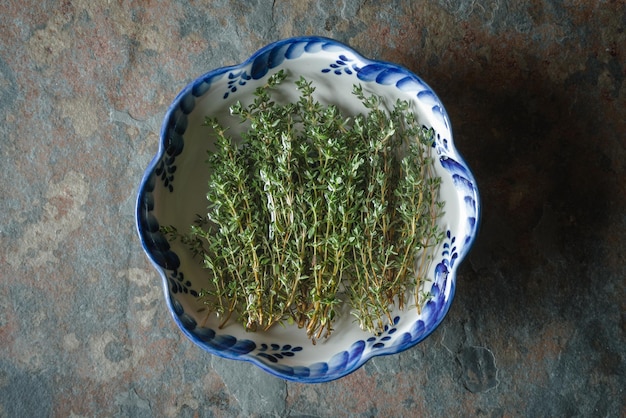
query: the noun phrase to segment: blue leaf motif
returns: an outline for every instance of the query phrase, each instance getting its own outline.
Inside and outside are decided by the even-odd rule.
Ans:
[[[362,67],[358,74],[358,78],[363,81],[368,82],[375,82],[379,74],[387,68],[385,65],[379,64],[370,64]]]

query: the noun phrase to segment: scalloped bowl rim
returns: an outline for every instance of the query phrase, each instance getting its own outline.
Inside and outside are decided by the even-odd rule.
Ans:
[[[479,227],[481,211],[478,190],[473,174],[454,146],[448,115],[434,91],[419,77],[402,66],[384,61],[365,58],[351,47],[330,38],[313,36],[288,38],[266,45],[240,64],[216,68],[196,78],[181,90],[167,110],[161,129],[158,151],[143,174],[136,199],[136,228],[144,251],[161,276],[166,303],[175,322],[187,338],[209,353],[226,358],[250,362],[269,373],[281,378],[302,383],[328,382],[352,373],[373,357],[398,353],[418,344],[436,329],[449,311],[454,296],[457,270],[475,241]],[[393,83],[399,88],[400,83],[415,83],[410,88],[418,87],[418,95],[427,92],[428,103],[433,103],[433,111],[449,131],[445,142],[445,150],[437,150],[446,155],[447,170],[459,178],[460,186],[467,191],[466,201],[470,201],[469,211],[471,216],[463,242],[454,259],[445,266],[445,279],[449,286],[447,299],[437,312],[437,318],[417,337],[405,342],[365,353],[362,341],[337,359],[326,362],[305,367],[292,367],[266,361],[268,356],[263,357],[248,355],[255,343],[213,335],[210,330],[201,330],[193,320],[186,314],[178,301],[171,296],[167,262],[155,254],[160,245],[167,245],[151,237],[147,217],[150,211],[150,193],[154,187],[155,173],[168,152],[168,135],[172,134],[172,127],[185,113],[185,101],[207,87],[202,84],[222,77],[225,73],[233,74],[249,68],[248,77],[264,76],[271,69],[290,59],[285,53],[291,48],[304,49],[303,55],[309,53],[306,48],[316,51],[323,50],[340,51],[363,65],[352,70],[362,82]],[[343,68],[339,67],[340,71],[350,71],[350,67]],[[336,67],[329,67],[331,71],[337,71]],[[254,74],[254,66],[259,74]],[[198,334],[199,328],[204,334]]]

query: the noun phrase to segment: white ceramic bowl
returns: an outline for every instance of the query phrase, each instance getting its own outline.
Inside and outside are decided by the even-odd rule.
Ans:
[[[167,111],[162,128],[159,150],[147,169],[139,187],[136,210],[137,227],[143,248],[162,277],[167,306],[181,330],[192,341],[210,353],[231,359],[248,361],[281,378],[304,383],[329,381],[349,374],[374,356],[393,354],[410,348],[425,338],[440,324],[450,307],[455,289],[456,272],[461,261],[470,249],[476,235],[479,217],[479,196],[474,177],[454,146],[449,118],[437,95],[416,75],[398,65],[366,59],[349,47],[331,39],[315,37],[303,37],[283,40],[264,47],[240,65],[216,69],[198,78],[182,90]],[[317,100],[338,105],[346,112],[362,112],[361,102],[352,94],[353,85],[361,84],[366,92],[384,97],[391,104],[398,98],[409,101],[421,124],[436,130],[436,140],[433,150],[436,174],[442,178],[440,196],[445,202],[445,213],[439,223],[445,232],[445,239],[436,250],[424,290],[433,296],[419,315],[415,309],[394,312],[393,320],[381,335],[371,335],[361,330],[349,314],[339,315],[331,337],[312,344],[303,330],[293,326],[276,326],[265,332],[247,332],[234,321],[221,329],[217,328],[218,318],[206,318],[197,295],[208,276],[184,245],[169,241],[160,231],[160,226],[172,225],[181,231],[187,231],[197,214],[206,214],[206,186],[208,177],[206,150],[212,148],[203,123],[205,116],[217,117],[223,124],[232,123],[230,135],[236,135],[242,126],[229,122],[229,107],[239,100],[247,104],[254,90],[280,69],[285,69],[290,76],[282,85],[292,84],[301,75],[315,83]],[[295,88],[278,94],[285,100],[295,99]]]

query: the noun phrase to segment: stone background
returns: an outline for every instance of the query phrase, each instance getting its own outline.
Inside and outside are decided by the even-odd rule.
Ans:
[[[339,0],[91,1],[0,0],[0,252],[0,417],[153,417],[215,417],[524,416],[626,416],[626,82],[626,9],[624,0],[514,0],[361,1]],[[376,359],[346,378],[326,384],[304,385],[281,381],[250,365],[216,358],[195,347],[178,331],[164,305],[160,279],[143,253],[134,226],[134,199],[143,171],[157,149],[159,127],[167,106],[181,88],[198,75],[218,66],[238,63],[270,41],[298,35],[323,35],[345,42],[371,58],[395,61],[418,73],[440,94],[452,120],[457,146],[476,175],[483,201],[483,227],[473,250],[460,269],[456,299],[446,320],[426,341],[400,355]]]

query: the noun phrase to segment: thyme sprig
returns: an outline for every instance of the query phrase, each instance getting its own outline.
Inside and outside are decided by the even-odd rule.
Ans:
[[[444,204],[437,199],[441,179],[434,174],[431,153],[434,132],[419,125],[407,102],[398,100],[388,112],[380,97],[365,94],[361,86],[354,86],[354,94],[364,105],[366,112],[352,117],[344,116],[337,106],[322,104],[315,99],[313,83],[301,77],[295,84],[300,97],[295,103],[277,104],[272,98],[272,90],[288,76],[283,70],[270,77],[266,85],[256,89],[253,102],[246,105],[238,102],[229,110],[249,127],[237,144],[216,119],[207,118],[205,124],[213,129],[216,149],[209,153],[210,178],[207,191],[208,209],[206,216],[200,216],[187,235],[170,228],[163,228],[173,237],[178,237],[201,259],[209,277],[199,296],[211,312],[222,318],[221,326],[234,317],[248,330],[267,329],[277,323],[296,322],[314,341],[330,334],[341,303],[348,303],[361,328],[374,333],[381,332],[395,306],[403,309],[412,294],[419,312],[425,300],[421,287],[427,273],[430,257],[428,249],[441,241],[443,235],[437,223]]]

